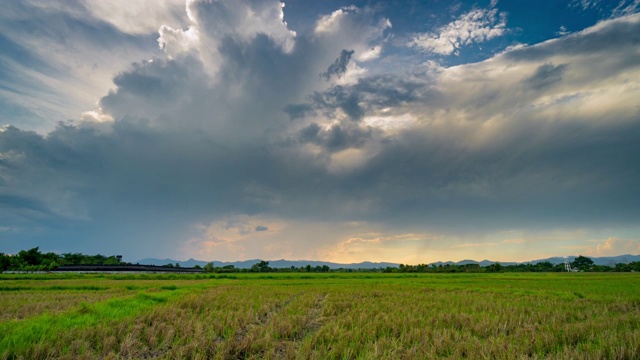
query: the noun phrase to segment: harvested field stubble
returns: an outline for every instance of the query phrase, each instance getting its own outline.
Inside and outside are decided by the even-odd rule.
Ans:
[[[535,358],[638,359],[640,353],[640,277],[633,274],[481,274],[400,276],[383,274],[328,274],[314,276],[291,274],[247,274],[225,279],[184,276],[169,280],[150,278],[118,280],[108,277],[77,277],[56,281],[57,289],[43,289],[52,286],[46,279],[33,280],[26,277],[0,277],[0,303],[4,305],[0,310],[0,358],[190,358],[213,359],[266,358],[274,359],[427,358]]]

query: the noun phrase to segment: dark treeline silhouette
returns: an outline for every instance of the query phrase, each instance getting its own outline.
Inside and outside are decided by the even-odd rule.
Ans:
[[[232,264],[221,267],[215,267],[213,263],[209,263],[205,268],[205,272],[228,273],[267,272],[283,272],[287,273],[294,272],[304,273],[339,272],[372,272],[395,273],[486,273],[509,272],[566,272],[564,263],[556,264],[546,261],[535,263],[526,263],[511,265],[503,265],[497,262],[483,268],[478,264],[466,264],[462,265],[452,264],[437,265],[433,264],[406,265],[402,264],[397,267],[390,267],[371,269],[356,269],[346,268],[330,269],[327,265],[315,266],[308,265],[300,267],[275,268],[269,267],[269,261],[260,261],[248,269],[242,268],[235,268]],[[571,264],[572,268],[579,271],[592,272],[621,272],[640,271],[640,262],[632,262],[628,264],[619,263],[614,266],[595,265],[589,257],[579,256]]]
[[[235,268],[232,264],[217,268],[212,261],[204,266],[203,271],[213,273],[282,272],[316,273],[339,272],[372,272],[395,273],[487,273],[510,272],[561,272],[566,271],[564,263],[556,264],[546,261],[535,263],[524,263],[512,265],[503,265],[498,262],[485,267],[475,263],[462,265],[452,264],[427,264],[409,265],[401,264],[397,267],[390,267],[370,269],[357,269],[347,268],[331,269],[328,265],[316,266],[307,265],[299,267],[275,268],[270,267],[268,261],[261,261],[248,268]],[[42,253],[36,247],[28,250],[23,250],[14,255],[0,253],[0,271],[50,271],[55,270],[62,266],[81,265],[133,265],[121,261],[122,256],[116,255],[107,256],[101,255],[87,255],[79,253],[69,253],[57,254],[52,252]],[[640,262],[618,263],[612,266],[595,265],[589,257],[579,256],[569,265],[577,271],[596,272],[628,272],[635,271],[640,272]],[[166,264],[164,267],[180,268],[180,264]],[[197,264],[193,269],[201,269]]]
[[[462,265],[450,264],[438,265],[432,264],[406,265],[400,264],[399,268],[390,268],[384,269],[388,272],[413,273],[448,273],[467,272],[471,273],[500,272],[566,272],[565,263],[554,264],[548,261],[543,261],[536,263],[523,263],[511,265],[503,265],[498,262],[485,267],[480,267],[479,264],[466,264]],[[627,264],[619,263],[614,266],[598,265],[594,264],[593,260],[587,257],[579,256],[572,262],[570,262],[571,268],[578,271],[593,272],[621,272],[640,271],[640,262],[632,262]]]
[[[0,253],[0,271],[5,271],[9,270],[16,271],[49,271],[65,265],[127,265],[121,261],[121,256],[116,255],[106,256],[100,254],[94,255],[87,255],[79,253],[71,253],[57,254],[52,252],[42,253],[39,250],[39,246],[28,250],[23,250],[14,255]]]

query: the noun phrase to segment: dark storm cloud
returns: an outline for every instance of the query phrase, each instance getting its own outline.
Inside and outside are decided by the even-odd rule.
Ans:
[[[321,130],[321,128],[317,123],[313,123],[299,131],[299,140],[303,142],[314,142],[317,138]]]
[[[531,219],[550,225],[571,224],[578,226],[591,221],[602,223],[623,223],[640,214],[640,209],[636,204],[640,194],[633,186],[640,178],[640,167],[634,160],[640,153],[640,146],[636,140],[640,127],[637,123],[602,130],[590,124],[544,125],[550,136],[543,135],[532,125],[521,127],[508,143],[495,148],[467,149],[464,143],[455,144],[425,133],[406,133],[400,141],[394,141],[355,178],[352,188],[354,198],[364,190],[375,200],[379,207],[370,207],[377,217],[411,222],[422,219],[436,226],[453,226],[463,218],[467,226],[481,228],[507,222],[512,226],[526,226]],[[375,193],[380,184],[394,184],[379,193]]]
[[[528,86],[535,90],[540,90],[551,86],[561,81],[563,75],[567,68],[566,64],[555,65],[548,63],[549,64],[544,64],[538,67],[535,72],[531,77],[526,80]]]
[[[212,60],[192,50],[169,58],[135,64],[114,79],[116,88],[101,100],[102,108],[116,119],[110,124],[61,124],[46,136],[8,126],[0,132],[0,227],[21,210],[51,213],[75,231],[58,230],[55,237],[69,239],[69,248],[90,237],[98,242],[114,239],[122,248],[134,242],[142,249],[173,248],[171,242],[185,239],[192,223],[206,224],[229,214],[266,214],[270,217],[306,221],[373,221],[385,224],[445,228],[453,232],[489,228],[607,225],[633,222],[640,214],[640,162],[640,117],[628,107],[611,109],[612,121],[601,121],[603,116],[559,111],[530,94],[556,96],[551,90],[576,83],[603,89],[619,70],[590,63],[576,65],[583,55],[559,63],[553,56],[622,53],[615,59],[638,75],[637,57],[630,53],[637,40],[632,36],[624,46],[585,49],[579,38],[594,36],[588,33],[535,46],[535,57],[526,59],[527,48],[504,54],[484,63],[414,74],[363,75],[351,84],[329,85],[317,77],[340,49],[351,48],[338,33],[333,55],[323,54],[327,45],[314,47],[320,35],[299,35],[291,51],[283,51],[283,40],[274,34],[224,34],[218,38]],[[524,60],[529,63],[513,85],[503,71]],[[261,221],[246,229],[260,232],[277,228]],[[23,229],[37,228],[41,223],[23,215]],[[384,126],[370,125],[371,117],[383,117]],[[613,22],[613,30],[638,26]],[[398,124],[404,114],[412,120],[408,125]],[[13,237],[14,249],[22,245],[20,236]],[[569,75],[586,73],[585,78],[569,79]],[[609,25],[591,32],[611,32]],[[215,23],[204,29],[215,34]],[[348,116],[338,118],[339,110]]]
[[[364,114],[364,110],[360,104],[360,94],[350,91],[350,89],[338,85],[323,93],[317,93],[312,96],[312,100],[316,108],[324,109],[331,112],[341,108],[352,120],[360,120]]]
[[[283,111],[289,115],[290,119],[294,120],[297,119],[303,118],[310,115],[314,114],[314,108],[309,104],[294,104],[292,105],[288,105],[284,107]]]
[[[299,140],[302,143],[310,142],[321,146],[329,152],[335,152],[350,148],[359,148],[363,146],[367,140],[371,139],[371,130],[353,123],[334,124],[325,129],[321,128],[318,124],[313,123],[299,131]]]
[[[193,133],[194,115],[216,121],[216,108],[204,103],[193,93],[218,94],[200,80],[204,71],[200,63],[192,58],[183,58],[137,66],[117,77],[118,90],[103,99],[104,107],[115,113],[135,112],[136,100],[145,108],[158,107],[136,117],[122,117],[106,132],[87,127],[61,126],[46,137],[12,128],[2,133],[1,151],[23,154],[13,166],[49,174],[31,181],[54,184],[54,191],[82,194],[82,198],[128,206],[171,212],[170,207],[189,209],[190,216],[229,212],[248,213],[267,212],[296,217],[314,217],[321,213],[326,217],[363,219],[406,218],[454,219],[453,214],[481,220],[493,216],[490,208],[508,217],[523,219],[540,210],[535,218],[547,221],[585,213],[579,199],[592,199],[592,220],[601,208],[625,203],[625,214],[611,213],[609,220],[639,212],[630,202],[618,200],[637,198],[637,191],[629,185],[638,180],[638,167],[633,160],[640,153],[634,137],[638,132],[637,121],[624,126],[600,128],[589,124],[575,125],[523,122],[495,146],[475,148],[467,145],[463,136],[420,127],[389,136],[352,122],[323,125],[312,123],[297,132],[297,142],[318,144],[328,155],[350,148],[365,149],[376,144],[369,161],[348,173],[333,173],[326,168],[326,159],[299,154],[295,144],[279,145],[266,139],[248,144],[222,141],[226,133],[212,137],[207,133]],[[436,110],[446,95],[431,89],[432,79],[399,75],[362,77],[353,85],[336,86],[313,96],[312,107],[330,111],[339,107],[356,120],[383,108],[420,105]],[[224,45],[230,59],[244,59],[255,74],[268,73],[276,66],[268,61],[262,69],[251,65],[259,56],[234,51],[232,47],[254,45],[268,54],[275,47],[263,38],[252,43]],[[178,111],[186,112],[182,127],[158,128],[156,122],[137,120],[175,107],[175,119],[180,119]],[[543,62],[529,82],[562,81],[563,65],[553,66]],[[257,75],[258,87],[271,81],[273,75]],[[234,62],[238,68],[222,76],[239,76],[243,67]],[[180,101],[165,105],[167,93]],[[370,204],[355,210],[348,204]],[[546,207],[562,210],[558,212],[544,212]],[[262,118],[244,119],[259,124]]]
[[[320,74],[323,77],[328,81],[334,75],[339,78],[342,77],[347,70],[347,67],[350,61],[353,54],[354,54],[354,50],[347,51],[343,49],[340,54],[340,55],[334,62],[334,63],[329,66],[326,71]]]
[[[78,246],[89,237],[93,240],[114,238],[116,243],[130,239],[139,247],[150,246],[157,238],[148,235],[157,232],[159,236],[179,236],[187,230],[177,225],[207,219],[230,210],[252,213],[265,210],[264,201],[256,201],[253,193],[248,189],[258,178],[269,185],[277,174],[272,172],[271,167],[281,168],[269,153],[262,148],[229,148],[211,143],[208,139],[187,133],[157,132],[144,122],[124,119],[116,122],[109,133],[85,127],[61,126],[46,137],[16,129],[8,129],[0,134],[0,150],[12,157],[4,160],[12,166],[2,167],[2,177],[7,180],[0,187],[0,211],[3,227],[9,221],[24,225],[21,235],[33,236],[43,224],[41,215],[34,217],[34,212],[56,218],[58,222],[76,229],[73,234],[56,234],[65,238],[66,246]],[[145,236],[136,236],[142,231]]]
[[[115,117],[134,116],[154,119],[166,115],[175,116],[175,112],[180,110],[191,102],[195,101],[207,91],[206,80],[203,76],[204,72],[202,63],[192,56],[188,55],[175,60],[157,60],[150,62],[134,63],[128,71],[119,74],[113,79],[117,89],[101,99],[101,106]]]
[[[28,210],[47,215],[51,215],[52,213],[50,209],[39,201],[35,199],[30,198],[21,196],[0,194],[0,207],[12,209],[20,212],[24,210]]]
[[[379,75],[370,77],[358,79],[357,83],[352,85],[337,85],[324,92],[315,93],[311,98],[313,107],[331,113],[337,109],[342,109],[352,120],[360,120],[366,112],[416,101],[432,101],[431,97],[435,97],[437,92],[429,88],[426,81],[417,82],[400,76],[388,75]]]

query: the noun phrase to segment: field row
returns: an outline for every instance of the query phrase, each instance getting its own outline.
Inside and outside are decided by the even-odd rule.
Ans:
[[[0,303],[10,305],[0,308],[0,358],[176,358],[227,359],[252,358],[291,359],[450,358],[537,358],[640,359],[640,277],[633,274],[608,275],[586,274],[554,274],[518,276],[484,275],[393,277],[381,274],[373,276],[336,277],[320,276],[310,278],[250,276],[232,279],[196,279],[187,276],[172,280],[89,278],[58,279],[53,282],[23,278],[1,278],[0,283]],[[45,304],[34,310],[34,303]],[[83,285],[96,288],[82,290]]]

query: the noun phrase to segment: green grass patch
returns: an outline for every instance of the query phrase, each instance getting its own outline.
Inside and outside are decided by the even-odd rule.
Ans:
[[[22,286],[0,286],[0,292],[7,291],[33,291],[31,290],[40,291],[98,291],[107,290],[109,287],[99,286],[95,286],[83,285],[81,286],[42,286],[38,287]]]
[[[55,344],[59,334],[67,332],[71,329],[75,330],[88,329],[112,321],[126,321],[127,318],[134,317],[161,304],[174,300],[185,294],[187,290],[196,292],[198,288],[193,286],[185,288],[182,292],[173,284],[159,287],[163,290],[151,293],[143,292],[92,304],[82,302],[73,310],[56,316],[45,314],[24,320],[16,320],[0,323],[0,357],[6,357],[11,358],[38,344]],[[90,291],[107,289],[106,287],[90,286],[53,286],[37,288],[49,291]]]
[[[72,306],[54,315],[44,313],[19,320],[0,321],[0,358],[205,358],[209,359],[248,358],[388,359],[407,358],[599,358],[640,359],[640,274],[555,273],[443,274],[309,273],[240,273],[169,277],[136,275],[124,278],[118,276],[38,279],[26,277],[7,279],[1,285],[6,288],[29,287],[23,294],[17,290],[0,291],[0,296],[37,308],[39,303],[29,301],[36,295],[45,300],[74,302]],[[92,294],[96,300],[84,301]]]

